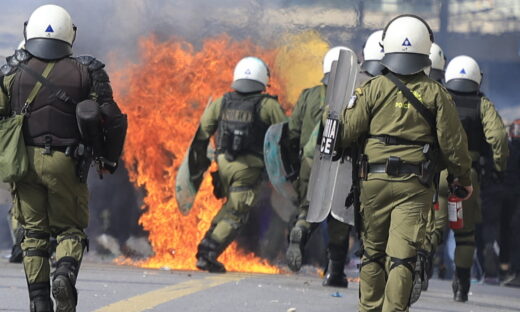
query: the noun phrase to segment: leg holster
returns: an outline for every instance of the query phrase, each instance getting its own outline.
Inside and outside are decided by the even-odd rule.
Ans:
[[[30,301],[30,312],[53,312],[53,306],[52,301],[50,297],[50,286],[49,282],[41,282],[28,285]]]

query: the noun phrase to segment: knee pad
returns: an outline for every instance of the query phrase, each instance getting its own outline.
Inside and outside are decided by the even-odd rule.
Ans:
[[[58,235],[57,243],[58,245],[65,241],[69,240],[74,241],[82,245],[82,252],[86,249],[88,253],[89,249],[89,242],[87,238],[86,239],[85,234],[81,233],[71,232],[73,233],[67,233]]]
[[[415,271],[415,265],[417,261],[417,256],[412,256],[414,257],[404,258],[400,258],[390,257],[390,260],[391,264],[389,270],[390,271],[398,266],[402,265],[405,266],[411,273],[413,277],[415,274],[414,269]]]
[[[23,240],[24,244],[23,249],[23,253],[24,257],[38,257],[49,258],[50,256],[48,248],[49,245],[50,235],[49,233],[43,231],[31,230],[25,230]],[[27,239],[32,239],[34,243],[28,243]]]
[[[460,232],[458,232],[458,231],[454,233],[455,238],[456,246],[469,246],[474,247],[475,245],[475,240],[474,231]]]
[[[363,253],[363,257],[367,258],[360,264],[359,270],[360,268],[360,271],[362,267],[371,263],[375,263],[377,264],[386,272],[385,262],[386,258],[386,254],[382,253],[377,253],[373,255],[369,255],[364,249]]]

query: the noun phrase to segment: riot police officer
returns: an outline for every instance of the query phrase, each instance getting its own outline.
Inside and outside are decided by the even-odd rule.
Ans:
[[[453,283],[454,301],[467,302],[470,285],[470,271],[473,261],[473,256],[475,249],[475,225],[481,222],[479,163],[480,156],[487,147],[487,143],[491,147],[494,163],[494,170],[499,173],[505,170],[508,153],[508,147],[507,134],[502,120],[491,101],[480,92],[480,86],[482,75],[477,62],[469,56],[457,56],[448,63],[445,75],[446,87],[449,91],[454,101],[461,121],[468,139],[468,146],[472,161],[471,179],[475,188],[473,195],[467,201],[463,202],[463,228],[454,230],[456,244],[455,255],[455,262],[456,270]],[[447,173],[441,173],[440,198],[439,203],[441,209],[447,209],[447,201],[448,185],[446,181]]]
[[[433,268],[433,257],[438,245],[442,243],[444,231],[447,221],[446,211],[439,209],[438,202],[438,185],[436,185],[436,193],[432,202],[433,204],[427,216],[426,231],[426,235],[421,247],[418,249],[418,266],[416,266],[417,277],[414,281],[414,288],[411,300],[412,303],[417,300],[421,290],[427,290],[430,277],[431,279]],[[438,44],[432,43],[429,57],[432,63],[429,72],[426,70],[430,78],[442,84],[444,78],[446,58],[442,49]],[[435,181],[436,184],[439,182]]]
[[[325,96],[332,64],[338,57],[341,50],[346,48],[339,46],[330,49],[325,55],[323,61],[323,75],[322,84],[303,90],[299,97],[289,123],[289,141],[297,141],[298,150],[302,151],[311,137],[312,132],[321,119],[325,103]],[[290,231],[289,244],[286,254],[287,261],[290,269],[296,272],[300,270],[303,260],[303,251],[306,243],[311,234],[319,224],[306,221],[309,205],[307,198],[307,192],[312,162],[312,158],[302,158],[298,177],[296,184],[299,205],[297,219],[294,225]],[[323,286],[349,287],[344,271],[344,267],[349,244],[350,225],[329,217],[327,221],[329,238],[327,253],[329,259],[325,278],[323,282]]]
[[[361,65],[362,75],[363,73],[365,77],[369,77],[366,79],[360,79],[359,84],[360,85],[370,78],[382,74],[384,67],[382,63],[380,62],[384,55],[384,51],[382,45],[381,46],[382,40],[383,30],[379,30],[372,33],[367,39],[363,47],[363,61]]]
[[[194,141],[190,149],[190,156],[193,161],[194,166],[205,170],[209,161],[206,157],[206,152],[210,137],[216,133],[216,159],[218,166],[218,172],[213,175],[217,197],[227,198],[224,205],[213,219],[210,226],[198,247],[196,267],[202,270],[213,272],[225,272],[225,266],[216,259],[234,239],[241,228],[247,221],[250,210],[258,196],[258,188],[264,166],[263,155],[263,141],[267,128],[272,124],[285,121],[286,117],[276,97],[265,93],[269,78],[269,70],[266,64],[260,59],[256,57],[246,57],[239,61],[235,67],[232,87],[234,91],[228,93],[209,104],[201,117],[200,126],[196,133]],[[199,171],[194,168],[193,172],[198,175]]]
[[[469,173],[471,164],[467,149],[467,142],[449,95],[443,87],[426,76],[423,70],[431,64],[429,57],[433,34],[426,22],[417,16],[401,15],[389,22],[383,33],[383,45],[385,54],[381,62],[386,68],[384,75],[375,77],[356,90],[350,106],[342,113],[341,149],[361,141],[363,148],[360,165],[362,234],[364,249],[360,271],[360,311],[404,311],[408,309],[418,245],[425,235],[425,218],[430,208],[433,195],[432,180],[440,154],[444,155],[448,169],[458,179],[457,183],[461,185],[471,194],[472,189]]]
[[[11,186],[14,197],[14,215],[25,230],[22,246],[24,268],[28,285],[31,312],[54,311],[50,295],[49,239],[52,235],[57,238],[56,256],[57,266],[52,278],[52,293],[56,303],[56,311],[75,311],[78,299],[75,286],[84,250],[89,244],[84,230],[88,224],[88,191],[85,176],[79,176],[90,164],[89,146],[84,144],[89,138],[82,137],[78,123],[82,116],[76,116],[76,108],[85,102],[94,104],[99,118],[96,126],[103,132],[103,141],[98,145],[104,147],[103,151],[97,149],[99,172],[115,172],[122,149],[126,132],[126,116],[122,114],[113,99],[108,76],[104,69],[104,64],[90,56],[72,57],[72,47],[76,33],[76,27],[67,11],[57,5],[44,5],[34,11],[25,25],[25,49],[17,50],[13,56],[7,58],[7,64],[2,67],[0,102],[0,112],[5,117],[13,113],[24,114],[23,132],[29,163],[28,172]]]

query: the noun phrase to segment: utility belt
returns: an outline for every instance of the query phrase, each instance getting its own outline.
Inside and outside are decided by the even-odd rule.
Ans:
[[[80,180],[80,182],[85,183],[87,180],[89,169],[93,160],[93,152],[92,147],[86,145],[82,143],[77,143],[64,146],[53,146],[49,144],[31,144],[28,146],[33,146],[45,149],[41,154],[47,155],[51,155],[55,151],[61,152],[65,154],[65,156],[73,158],[76,162],[76,174]]]
[[[391,156],[387,159],[386,163],[369,163],[367,168],[369,173],[385,173],[391,176],[396,177],[403,176],[409,174],[415,174],[419,176],[422,175],[422,166],[418,164],[412,164],[404,162],[398,157]]]
[[[251,155],[255,156],[261,159],[262,160],[264,159],[264,155],[263,152],[256,151],[252,150],[243,150],[237,153],[230,153],[230,152],[223,149],[217,149],[216,151],[216,155],[224,154],[226,159],[227,160],[231,162],[235,160],[238,156],[242,156]]]
[[[28,146],[36,147],[45,149],[44,150],[43,154],[49,154],[53,151],[57,151],[59,152],[66,153],[67,149],[71,148],[69,147],[71,146],[49,146],[37,144],[28,144]]]
[[[359,162],[359,178],[366,180],[368,177],[368,173],[385,173],[390,176],[394,177],[398,177],[410,174],[416,174],[422,184],[429,187],[433,181],[434,177],[437,172],[437,158],[433,151],[432,144],[425,142],[413,141],[398,137],[386,135],[370,135],[369,138],[377,139],[386,145],[415,145],[424,147],[422,151],[426,160],[419,164],[408,163],[395,156],[390,156],[385,163],[369,163],[366,155],[361,155]]]

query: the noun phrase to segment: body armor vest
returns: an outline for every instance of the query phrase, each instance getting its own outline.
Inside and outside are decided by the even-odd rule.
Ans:
[[[450,91],[450,93],[454,101],[463,127],[466,133],[468,141],[468,150],[478,152],[482,154],[485,150],[486,146],[485,138],[481,118],[481,108],[482,94],[467,94]]]
[[[225,153],[228,160],[233,161],[237,155],[250,153],[262,157],[263,153],[263,139],[268,127],[265,123],[261,121],[259,114],[260,106],[263,99],[270,95],[262,94],[245,95],[234,92],[231,92],[224,95],[222,102],[221,110],[218,123],[218,128],[216,137],[217,145],[217,153]]]
[[[41,146],[64,147],[79,142],[81,138],[78,128],[75,111],[76,107],[75,103],[88,98],[91,84],[87,67],[72,58],[67,57],[57,61],[47,79],[55,86],[65,92],[72,99],[66,102],[56,97],[56,91],[50,89],[43,85],[30,107],[24,120],[23,131],[26,144],[32,146]],[[20,112],[36,82],[35,78],[20,68],[16,73],[11,89],[11,107],[16,113]],[[32,57],[25,64],[35,72],[41,74],[47,64],[45,61]]]

